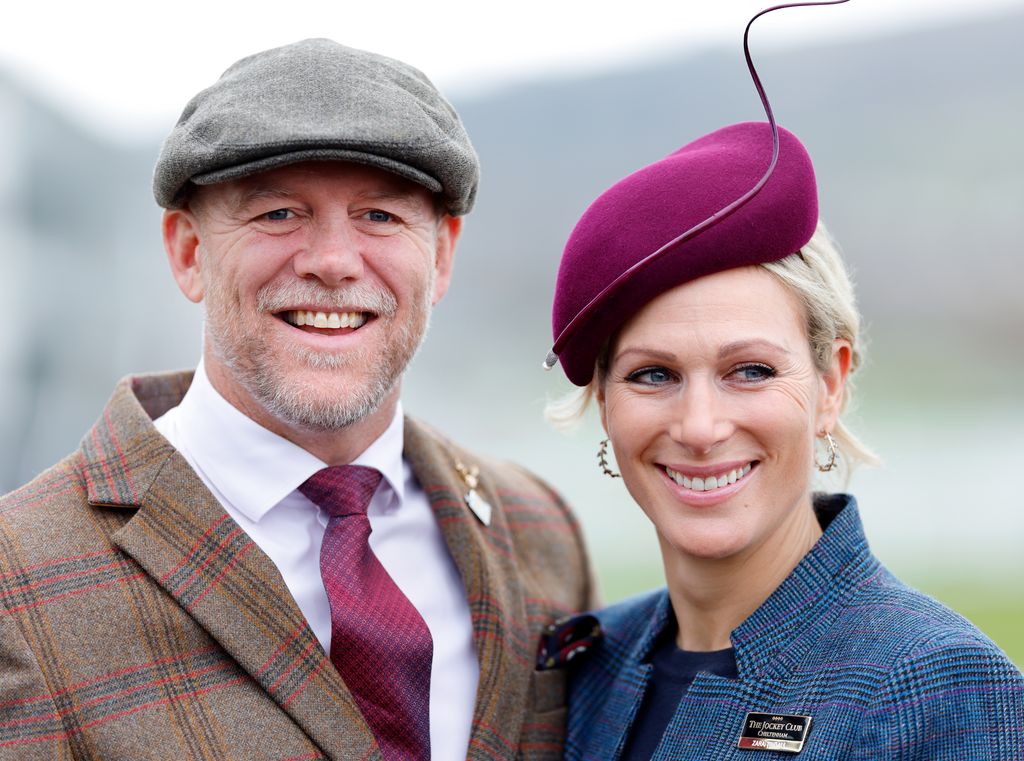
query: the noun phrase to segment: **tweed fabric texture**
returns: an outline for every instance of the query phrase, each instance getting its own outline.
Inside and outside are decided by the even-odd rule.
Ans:
[[[192,98],[163,145],[154,171],[153,188],[157,204],[165,208],[181,207],[187,198],[190,184],[209,185],[304,161],[343,160],[370,165],[402,176],[440,195],[452,215],[467,214],[473,206],[479,177],[478,158],[457,113],[422,72],[400,61],[323,39],[308,39],[245,57],[228,68],[217,82]]]
[[[552,310],[554,349],[570,382],[585,386],[592,377],[598,352],[619,327],[659,294],[705,275],[737,267],[778,260],[796,252],[810,240],[818,220],[817,188],[810,156],[795,135],[779,127],[780,153],[770,179],[752,199],[729,215],[719,216],[711,226],[669,250],[663,257],[642,261],[677,237],[716,214],[753,188],[769,167],[772,154],[772,133],[769,123],[749,122],[727,126],[699,138],[619,181],[594,200],[577,223],[566,244],[559,267]],[[570,323],[600,295],[590,315],[570,327]],[[620,276],[626,277],[604,293]]]
[[[76,452],[20,489],[0,499],[0,754],[2,761],[221,759],[381,759],[380,751],[354,699],[307,624],[274,565],[227,514],[184,460],[150,422],[180,401],[192,378],[189,372],[124,379]],[[468,759],[560,759],[566,712],[564,671],[534,673],[536,639],[547,624],[595,603],[588,563],[578,525],[562,500],[536,477],[515,465],[487,460],[461,448],[416,420],[406,419],[404,456],[425,492],[465,586],[481,668]],[[480,466],[478,493],[495,508],[491,524],[485,527],[465,504],[465,487],[454,462]]]
[[[371,528],[366,511],[383,475],[374,468],[350,465],[331,467],[317,472],[300,487],[301,492],[330,515],[320,554],[320,567],[332,614],[331,659],[354,697],[377,740],[386,761],[430,757],[430,684],[433,647],[429,629],[421,616],[375,556],[369,544]]]
[[[1024,677],[995,645],[967,621],[930,598],[900,583],[870,554],[853,497],[835,495],[818,503],[820,513],[836,513],[820,541],[764,604],[732,633],[739,678],[734,680],[699,674],[677,709],[653,758],[695,761],[742,761],[795,758],[782,752],[740,750],[736,746],[747,711],[810,715],[813,722],[801,757],[821,761],[999,761],[1024,758]],[[569,731],[566,759],[618,759],[652,669],[646,658],[672,612],[666,590],[660,590],[598,612],[606,633],[604,648],[580,665],[571,678]]]

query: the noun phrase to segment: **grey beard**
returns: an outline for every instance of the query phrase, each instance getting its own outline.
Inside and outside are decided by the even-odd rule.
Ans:
[[[242,373],[238,376],[250,391],[274,417],[311,430],[326,431],[344,429],[376,411],[395,386],[416,349],[415,345],[409,357],[403,361],[398,357],[399,362],[389,362],[365,384],[347,390],[342,398],[326,398],[303,393],[303,389],[287,385],[263,371],[252,374]],[[297,352],[306,365],[313,369],[338,369],[348,364],[359,364],[363,354],[328,354],[302,349]],[[403,347],[408,340],[408,331],[404,331],[400,339]]]
[[[325,353],[297,346],[293,350],[300,363],[313,369],[337,369],[349,365],[371,368],[368,378],[357,387],[350,387],[337,395],[324,395],[298,384],[288,383],[274,372],[275,359],[264,345],[250,346],[246,352],[226,326],[236,324],[235,315],[214,314],[222,310],[209,309],[211,302],[207,302],[207,335],[214,353],[231,371],[235,379],[274,417],[295,426],[316,431],[330,431],[344,429],[376,411],[398,383],[426,334],[431,310],[427,300],[415,305],[413,318],[398,331],[377,356],[368,356],[368,352]],[[265,288],[256,295],[261,311],[273,312],[295,303],[314,303],[324,306],[373,312],[382,320],[397,314],[397,304],[391,292],[358,286],[342,289],[327,289],[314,283],[297,282],[273,291]]]

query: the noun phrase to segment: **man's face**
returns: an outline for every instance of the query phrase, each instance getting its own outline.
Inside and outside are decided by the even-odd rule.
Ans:
[[[447,216],[438,218],[430,192],[418,185],[376,168],[340,162],[317,162],[288,166],[243,179],[201,188],[186,217],[194,227],[196,243],[193,282],[206,306],[205,362],[212,382],[226,398],[259,422],[274,422],[314,431],[335,430],[351,425],[382,408],[393,409],[403,372],[423,338],[432,306],[446,292],[458,222]]]

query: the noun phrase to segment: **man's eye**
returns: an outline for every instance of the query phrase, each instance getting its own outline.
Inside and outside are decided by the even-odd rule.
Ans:
[[[661,367],[651,367],[640,369],[628,374],[625,380],[632,383],[637,383],[645,385],[661,385],[670,382],[673,378],[672,373],[666,369]]]
[[[751,363],[742,365],[735,368],[731,374],[744,382],[757,382],[767,380],[775,376],[775,370],[770,366],[758,363]]]
[[[367,212],[365,216],[369,221],[382,223],[394,221],[394,216],[388,212],[374,209]]]
[[[292,216],[292,212],[288,209],[278,209],[269,212],[263,215],[265,219],[272,221],[284,221],[290,219]]]

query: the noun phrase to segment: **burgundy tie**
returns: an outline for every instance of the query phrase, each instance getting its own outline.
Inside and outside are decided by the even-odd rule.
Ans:
[[[321,550],[320,566],[331,609],[332,631],[330,657],[355,699],[387,761],[430,759],[429,701],[432,648],[431,635],[421,615],[395,583],[373,553],[368,541],[371,529],[367,515],[367,507],[382,477],[378,470],[361,466],[333,466],[317,472],[299,487],[302,493],[330,515]]]

